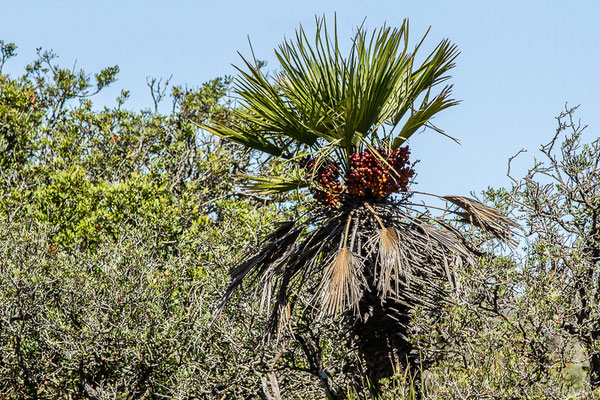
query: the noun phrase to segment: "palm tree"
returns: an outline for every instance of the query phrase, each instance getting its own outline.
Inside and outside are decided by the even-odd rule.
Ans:
[[[240,106],[233,110],[235,124],[214,122],[202,127],[215,134],[282,160],[286,166],[280,175],[250,178],[251,189],[271,193],[307,189],[314,199],[303,217],[283,222],[265,240],[262,246],[231,271],[231,283],[224,296],[225,302],[245,280],[257,283],[272,306],[270,327],[275,330],[286,326],[297,305],[297,292],[310,293],[313,297],[312,308],[321,318],[341,316],[349,326],[370,379],[375,382],[401,368],[410,368],[417,360],[409,341],[409,311],[417,305],[433,309],[454,283],[452,268],[475,264],[481,252],[460,231],[443,219],[431,216],[413,197],[424,194],[408,190],[414,173],[406,142],[414,133],[426,128],[445,134],[430,123],[432,116],[458,103],[450,98],[452,86],[444,85],[458,53],[455,46],[444,40],[419,64],[415,56],[425,38],[410,52],[408,42],[408,21],[396,29],[384,27],[369,34],[363,27],[356,30],[348,56],[342,56],[336,27],[331,37],[324,20],[316,18],[316,35],[311,42],[301,26],[293,40],[287,40],[274,51],[281,67],[271,75],[263,73],[260,62],[245,59],[234,88]],[[513,223],[497,211],[473,200],[457,196],[445,196],[446,200],[462,208],[463,221],[502,239],[510,238]]]

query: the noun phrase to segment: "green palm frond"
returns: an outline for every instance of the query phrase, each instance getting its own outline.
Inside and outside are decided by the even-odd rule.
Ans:
[[[270,75],[263,72],[261,63],[242,57],[243,66],[238,68],[240,74],[235,82],[234,93],[239,100],[239,107],[233,110],[235,124],[212,122],[202,127],[213,133],[268,154],[289,159],[303,152],[315,152],[334,143],[336,148],[334,161],[340,165],[345,165],[350,154],[362,148],[364,140],[374,145],[385,139],[395,148],[428,123],[435,114],[458,103],[450,98],[452,86],[445,86],[434,93],[437,86],[449,78],[448,74],[458,53],[455,46],[444,39],[420,65],[416,63],[415,56],[425,38],[410,52],[408,41],[409,24],[405,20],[400,28],[384,27],[369,34],[362,26],[356,32],[348,56],[342,56],[336,25],[331,35],[323,18],[317,18],[314,38],[310,38],[301,26],[294,38],[283,42],[275,51],[280,67]],[[397,136],[381,134],[381,127],[392,133],[396,127],[400,128]]]
[[[288,192],[308,187],[308,184],[306,180],[302,179],[300,175],[293,176],[275,176],[266,178],[249,176],[244,176],[247,181],[245,185],[250,190],[264,194],[276,194]]]
[[[248,148],[258,150],[262,152],[276,157],[287,158],[291,158],[289,152],[285,151],[285,147],[281,144],[267,139],[258,132],[246,131],[241,131],[239,128],[222,125],[218,127],[201,124],[196,124],[201,128],[206,130],[209,132],[242,145]],[[239,111],[235,113],[238,118],[241,118]]]

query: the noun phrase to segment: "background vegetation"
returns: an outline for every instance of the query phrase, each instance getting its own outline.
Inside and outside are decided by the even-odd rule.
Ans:
[[[0,42],[0,396],[4,398],[187,398],[212,399],[243,398],[324,398],[326,393],[337,397],[372,398],[355,352],[347,349],[343,329],[335,320],[315,321],[298,316],[291,331],[266,345],[262,336],[269,313],[252,294],[234,296],[230,305],[217,317],[215,309],[230,280],[226,271],[261,242],[274,223],[302,210],[288,209],[296,194],[261,197],[240,191],[240,174],[276,171],[281,165],[204,133],[191,121],[236,123],[227,95],[229,78],[218,78],[198,88],[171,87],[156,79],[149,84],[154,102],[171,101],[173,111],[166,116],[155,110],[129,111],[125,90],[112,106],[94,105],[93,96],[116,80],[119,67],[110,67],[93,74],[60,67],[51,52],[41,52],[20,77],[1,74],[1,66],[15,54],[15,45]],[[460,294],[442,304],[436,317],[418,309],[413,313],[412,334],[425,363],[418,383],[401,374],[384,382],[383,398],[416,398],[415,385],[426,399],[594,398],[600,378],[599,318],[600,204],[600,140],[587,140],[571,108],[559,115],[559,127],[529,173],[509,188],[486,190],[483,199],[513,215],[526,231],[518,249],[493,249],[500,257],[480,260],[478,266],[456,270]]]

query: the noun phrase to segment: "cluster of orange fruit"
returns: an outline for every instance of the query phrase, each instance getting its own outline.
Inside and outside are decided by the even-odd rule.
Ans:
[[[342,185],[338,180],[340,175],[337,166],[331,163],[325,164],[317,164],[316,160],[308,156],[301,159],[300,164],[311,176],[314,186],[311,186],[310,190],[316,200],[330,207],[335,207],[339,205],[340,195],[345,191]]]
[[[365,199],[383,197],[399,192],[406,191],[410,180],[414,175],[414,171],[409,164],[409,150],[406,145],[393,151],[381,148],[375,148],[376,153],[367,150],[361,153],[354,153],[350,155],[349,168],[341,183],[339,169],[334,163],[318,163],[311,157],[304,157],[300,162],[301,167],[308,172],[314,185],[310,189],[316,200],[329,207],[335,207],[339,205],[343,194],[353,197]]]
[[[350,167],[345,179],[346,186],[349,194],[363,198],[369,198],[384,197],[394,193],[407,190],[408,183],[414,174],[414,170],[408,165],[410,151],[406,145],[393,151],[380,148],[375,148],[376,153],[369,151],[365,151],[361,153],[355,153],[350,156]]]

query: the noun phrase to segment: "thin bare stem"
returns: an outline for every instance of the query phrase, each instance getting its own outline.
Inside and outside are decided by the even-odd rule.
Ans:
[[[385,226],[380,218],[374,209],[369,204],[365,202],[364,205],[372,212],[376,219],[382,229],[385,229]]]

